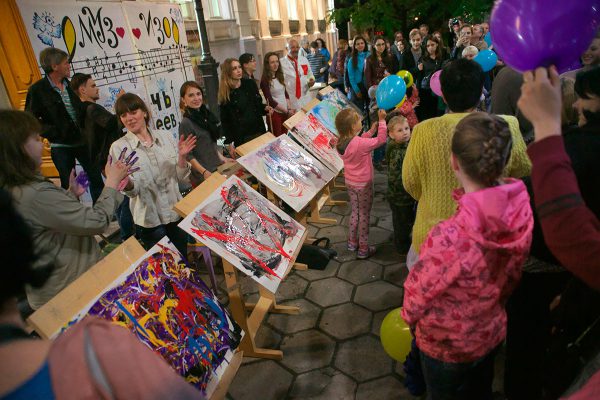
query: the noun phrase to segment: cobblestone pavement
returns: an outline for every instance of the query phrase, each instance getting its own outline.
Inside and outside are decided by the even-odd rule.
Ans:
[[[328,236],[338,253],[337,259],[330,262],[325,270],[293,271],[279,287],[276,296],[278,303],[299,306],[302,311],[299,315],[268,315],[256,336],[257,346],[282,349],[284,359],[279,361],[245,358],[229,390],[228,400],[288,399],[417,399],[404,388],[402,365],[388,357],[380,344],[379,331],[382,320],[390,310],[402,306],[403,284],[408,272],[405,266],[405,256],[396,252],[391,242],[392,229],[391,212],[385,197],[388,176],[377,172],[375,179],[375,195],[370,224],[370,243],[377,245],[377,253],[368,260],[355,260],[355,253],[347,251],[346,245],[350,206],[325,206],[322,213],[324,217],[337,218],[340,224],[335,226],[314,224],[309,226],[309,235],[315,237]],[[257,297],[257,287],[250,278],[243,277],[242,288],[249,302]],[[333,198],[341,200],[348,198],[344,190],[333,193]],[[226,295],[224,290],[219,297],[226,302]],[[224,285],[222,275],[218,277],[222,289]]]

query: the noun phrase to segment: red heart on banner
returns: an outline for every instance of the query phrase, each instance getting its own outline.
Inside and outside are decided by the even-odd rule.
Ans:
[[[136,28],[132,29],[132,32],[137,39],[139,39],[141,35],[141,30],[139,28]]]
[[[117,28],[116,29],[116,33],[122,38],[124,37],[125,31],[123,27],[119,27]]]

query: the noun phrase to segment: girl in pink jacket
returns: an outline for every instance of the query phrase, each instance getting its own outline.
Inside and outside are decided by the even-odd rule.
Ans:
[[[464,118],[457,126],[452,141],[451,165],[462,188],[453,194],[459,206],[454,216],[433,227],[423,245],[419,260],[410,272],[404,285],[405,293],[402,317],[415,331],[429,399],[491,399],[495,351],[506,337],[506,321],[505,302],[520,279],[521,267],[529,252],[532,235],[533,220],[529,197],[524,184],[519,180],[499,179],[509,158],[512,142],[509,127],[502,118],[484,113],[473,113]]]
[[[351,209],[351,217],[349,227],[348,250],[353,251],[358,250],[357,259],[365,259],[375,253],[375,246],[368,246],[368,237],[370,213],[373,200],[373,168],[371,154],[373,150],[385,144],[387,135],[387,129],[385,120],[386,112],[380,109],[378,113],[379,122],[373,124],[371,130],[360,136],[362,126],[360,117],[354,109],[348,108],[339,112],[335,120],[336,127],[339,133],[337,148],[344,163],[345,181],[350,199]],[[377,137],[372,137],[377,129]]]

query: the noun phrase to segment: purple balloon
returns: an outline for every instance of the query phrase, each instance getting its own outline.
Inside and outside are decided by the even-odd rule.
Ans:
[[[521,72],[534,69],[541,66],[546,68],[554,64],[560,73],[568,70],[588,47],[594,36],[600,20],[600,0],[578,0],[572,1],[550,0],[499,0],[496,4],[491,15],[490,28],[494,33],[494,48],[502,60],[511,67]]]

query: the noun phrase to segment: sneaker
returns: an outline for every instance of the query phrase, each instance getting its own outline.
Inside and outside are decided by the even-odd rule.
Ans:
[[[368,251],[364,252],[362,251],[358,251],[357,258],[358,259],[366,259],[375,254],[376,252],[376,247],[374,246],[369,246]]]
[[[353,251],[353,252],[357,250],[357,245],[355,244],[351,244],[353,243],[348,242],[347,247],[348,251]]]

